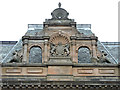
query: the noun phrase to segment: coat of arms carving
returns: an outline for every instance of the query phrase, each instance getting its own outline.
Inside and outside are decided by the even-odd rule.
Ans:
[[[65,56],[63,57],[69,56],[70,52],[70,45],[68,44],[62,45],[61,41],[60,43],[59,41],[57,45],[56,45],[52,43],[51,42],[50,48],[51,46],[50,52],[51,56],[56,57],[60,57]]]

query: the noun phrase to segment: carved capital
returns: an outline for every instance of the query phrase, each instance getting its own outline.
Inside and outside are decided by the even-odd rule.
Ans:
[[[27,36],[24,36],[22,37],[23,45],[28,44],[29,38],[31,37]]]
[[[76,42],[71,42],[71,45],[74,46],[76,45]]]
[[[28,44],[29,40],[28,39],[24,39],[23,41],[23,45]]]
[[[97,42],[98,39],[99,38],[93,35],[90,37],[92,40],[96,40]]]
[[[75,36],[71,36],[70,39],[72,40],[76,40],[77,37]]]
[[[48,36],[43,36],[43,39],[48,40],[51,38]]]
[[[31,37],[29,36],[23,36],[22,39],[23,42],[25,39],[29,39]]]
[[[97,42],[96,41],[92,41],[92,45],[91,43],[92,46],[97,46]]]
[[[48,45],[48,40],[46,40],[48,39],[44,40],[44,45]]]

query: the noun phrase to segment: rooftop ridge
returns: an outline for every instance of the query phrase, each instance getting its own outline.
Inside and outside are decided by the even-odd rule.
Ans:
[[[0,44],[15,44],[19,41],[0,41]]]
[[[119,44],[120,46],[120,42],[100,42],[107,45],[118,45]]]

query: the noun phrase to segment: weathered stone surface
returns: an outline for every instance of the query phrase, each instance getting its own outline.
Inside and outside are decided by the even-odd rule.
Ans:
[[[114,56],[110,52],[114,50],[118,51],[120,51],[115,48],[113,48],[107,47],[100,42],[98,41],[98,37],[97,37],[92,33],[90,24],[81,24],[76,26],[76,21],[75,23],[73,19],[68,19],[68,13],[65,9],[61,8],[61,4],[59,2],[59,8],[55,9],[52,13],[52,18],[50,19],[46,19],[46,20],[43,25],[37,24],[33,24],[28,25],[28,30],[21,40],[17,42],[4,59],[1,60],[2,64],[1,70],[2,76],[2,80],[3,88],[7,86],[7,88],[16,88],[16,86],[19,88],[28,87],[28,88],[32,87],[33,90],[36,87],[48,89],[54,88],[59,89],[63,88],[66,89],[66,88],[73,89],[85,89],[87,88],[92,89],[97,89],[91,87],[96,86],[98,90],[99,89],[104,86],[104,87],[108,87],[112,86],[119,87],[119,77],[120,75],[118,61],[116,58],[120,54],[116,54],[115,59]],[[3,54],[8,52],[4,48],[5,52]],[[2,50],[1,47],[0,50]]]
[[[72,66],[48,66],[48,74],[51,75],[72,75]]]
[[[66,64],[64,63],[68,64],[71,64],[72,62],[71,57],[50,57],[48,63],[51,64]]]

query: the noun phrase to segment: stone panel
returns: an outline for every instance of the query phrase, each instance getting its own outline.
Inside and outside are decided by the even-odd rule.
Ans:
[[[119,76],[118,72],[119,74],[118,69],[119,68],[113,67],[105,67],[107,68],[102,67],[100,68],[98,68],[98,75],[103,76]]]
[[[99,69],[99,73],[102,74],[114,74],[115,73],[115,69]]]
[[[46,76],[47,72],[47,68],[43,67],[18,67],[20,68],[12,67],[13,68],[10,67],[8,68],[2,68],[2,75],[33,75]]]
[[[79,69],[77,70],[78,74],[92,74],[93,73],[93,69]]]
[[[85,67],[87,68],[73,68],[73,75],[76,76],[95,76],[95,72],[94,74],[95,71],[97,74],[97,69],[89,67]]]
[[[72,75],[72,66],[48,66],[48,74],[53,75]]]
[[[27,71],[27,73],[32,74],[42,74],[43,73],[43,69],[41,68],[28,68]]]
[[[21,68],[6,68],[6,73],[21,73],[22,72]]]
[[[81,67],[77,68],[73,68],[73,75],[78,77],[79,76],[118,76],[118,69],[113,67],[105,68],[107,67],[87,67],[81,68],[83,67],[79,68]]]
[[[26,70],[25,71],[26,75],[33,75],[46,76],[47,74],[47,68],[43,67],[28,67],[24,69]]]

